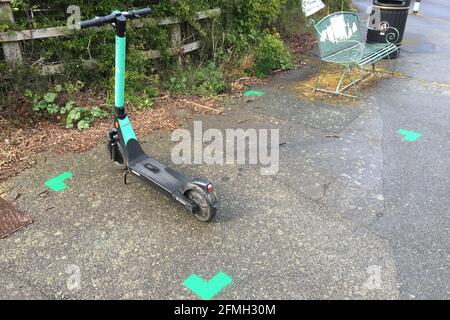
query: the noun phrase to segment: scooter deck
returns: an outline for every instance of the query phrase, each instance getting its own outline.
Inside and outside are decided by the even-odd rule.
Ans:
[[[198,209],[196,204],[182,193],[182,190],[186,183],[187,183],[191,180],[182,174],[162,164],[156,160],[150,157],[145,154],[141,154],[138,158],[135,158],[133,162],[129,164],[129,172],[146,182],[152,185],[152,186],[165,194],[170,198],[172,198],[184,206],[188,210],[193,213]]]
[[[182,196],[181,190],[185,184],[189,179],[185,176],[175,171],[153,159],[146,155],[142,155],[131,164],[130,163],[129,169],[132,173],[138,176],[142,176],[147,179],[148,179],[157,184],[161,187],[172,193]]]

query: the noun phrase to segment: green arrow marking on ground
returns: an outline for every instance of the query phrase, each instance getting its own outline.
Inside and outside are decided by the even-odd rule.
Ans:
[[[70,172],[65,172],[53,178],[46,181],[45,184],[48,187],[54,191],[58,192],[63,190],[67,188],[66,184],[64,182],[65,180],[73,177],[72,173]]]
[[[253,95],[260,96],[264,95],[266,93],[258,91],[250,90],[251,91],[246,91],[244,94],[245,97],[248,97]]]
[[[403,141],[415,141],[422,137],[422,134],[417,133],[401,129],[397,131],[399,134],[404,135]]]
[[[232,283],[232,278],[223,272],[218,272],[214,277],[207,281],[200,277],[194,274],[190,275],[183,283],[184,286],[192,291],[197,295],[204,300],[209,300],[215,296],[227,286]]]

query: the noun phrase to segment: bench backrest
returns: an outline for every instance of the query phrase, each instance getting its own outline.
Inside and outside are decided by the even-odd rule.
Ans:
[[[320,51],[321,59],[356,45],[356,41],[363,42],[359,18],[356,13],[348,12],[338,12],[327,16],[320,21],[314,26],[315,28],[318,44]]]

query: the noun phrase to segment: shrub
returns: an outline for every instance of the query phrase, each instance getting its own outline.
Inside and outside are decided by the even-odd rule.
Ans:
[[[274,70],[287,70],[293,68],[293,59],[291,54],[278,34],[266,34],[261,40],[259,45],[256,50],[255,55],[255,74],[259,77],[263,77],[269,74]]]
[[[247,49],[257,42],[260,36],[262,30],[272,25],[277,19],[283,6],[284,6],[287,0],[225,0],[221,1],[222,13],[222,23],[225,29],[225,45],[229,47],[234,47],[238,49]]]
[[[195,68],[191,67],[185,68],[176,68],[171,74],[163,83],[163,87],[171,92],[179,95],[188,94],[202,96],[209,96],[222,93],[228,90],[229,86],[224,77],[222,69],[217,67],[214,62],[210,62],[207,67],[201,66]]]

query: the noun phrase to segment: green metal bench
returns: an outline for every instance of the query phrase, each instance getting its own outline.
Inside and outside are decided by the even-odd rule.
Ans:
[[[399,36],[398,30],[389,26],[384,30],[386,43],[369,44],[364,41],[362,36],[360,20],[356,13],[348,12],[339,12],[329,15],[316,23],[312,19],[308,22],[313,25],[316,33],[318,45],[320,52],[320,66],[314,91],[318,91],[356,98],[360,96],[360,83],[367,77],[375,71],[375,64],[398,50],[398,47],[394,44],[397,40]],[[329,90],[319,87],[326,73],[321,78],[322,66],[323,62],[342,65],[343,69],[338,85],[334,91]],[[360,76],[356,79],[352,79],[351,69],[355,67],[360,70]],[[356,95],[343,92],[346,90],[359,83],[356,89]],[[350,78],[351,82],[343,86],[347,73]],[[372,72],[366,68],[372,66]]]

